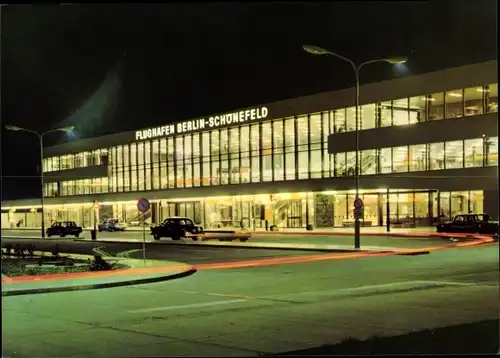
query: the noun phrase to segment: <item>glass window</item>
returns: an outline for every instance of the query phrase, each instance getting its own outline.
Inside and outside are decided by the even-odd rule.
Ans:
[[[310,153],[311,157],[310,160],[310,164],[311,168],[310,175],[311,178],[321,178],[322,176],[322,169],[321,150],[319,149],[317,150],[312,150]]]
[[[401,172],[407,172],[408,170],[409,165],[408,158],[408,146],[402,146],[398,147],[393,147],[392,149],[393,171],[394,172],[396,173]]]
[[[60,157],[53,157],[52,160],[52,167],[53,171],[59,171],[60,169]]]
[[[185,135],[184,138],[184,173],[185,187],[192,187],[193,185],[192,161],[192,136],[190,135]]]
[[[220,131],[216,130],[211,132],[211,155],[212,169],[211,174],[212,176],[211,181],[211,185],[219,185],[220,181],[220,170],[219,147],[219,132]]]
[[[144,175],[145,171],[144,154],[144,143],[138,143],[137,145],[138,161],[138,190],[140,191],[145,190],[145,179]]]
[[[283,120],[280,119],[273,122],[273,144],[274,150],[273,148],[274,164],[274,180],[278,181],[280,180],[284,180],[284,172],[285,174],[283,147],[284,143],[283,132]]]
[[[145,164],[145,190],[151,190],[152,179],[151,176],[152,171],[151,162],[151,143],[152,142],[148,141],[144,143]]]
[[[176,187],[180,187],[180,188],[184,187],[184,152],[183,150],[184,146],[183,139],[185,139],[181,136],[177,136],[179,137],[175,137],[175,157],[176,179]]]
[[[426,101],[425,97],[419,96],[415,97],[413,97],[409,99],[409,104],[410,120],[409,118],[410,123],[415,123],[422,122],[426,121],[426,105],[427,101]]]
[[[335,168],[336,176],[345,176],[347,175],[346,160],[346,153],[336,153],[335,156]]]
[[[169,188],[174,188],[175,186],[176,179],[175,178],[175,153],[174,138],[168,138],[167,141],[167,149],[168,153],[167,155],[168,185]]]
[[[410,159],[410,171],[423,171],[427,170],[427,153],[426,148],[428,147],[424,144],[419,145],[414,145],[410,146],[410,151],[409,155]]]
[[[361,121],[361,129],[371,129],[376,127],[376,108],[375,104],[367,104],[369,105],[364,105],[360,107]]]
[[[328,146],[327,143],[324,143],[323,152],[323,175],[326,179],[334,175],[333,170],[334,172],[334,167],[333,163],[334,159],[334,155],[329,154],[328,150]]]
[[[347,152],[346,157],[346,164],[345,169],[346,171],[346,175],[352,176],[356,174],[356,152],[352,151],[353,152]]]
[[[445,102],[446,108],[445,113],[447,118],[456,118],[463,117],[463,90],[461,89],[459,90],[447,91],[445,94],[446,104]]]
[[[123,158],[124,170],[127,171],[129,170],[130,164],[129,146],[128,145],[124,145],[123,148]]]
[[[483,166],[483,138],[479,139],[470,139],[464,141],[464,147],[465,167],[479,167]]]
[[[314,114],[310,115],[309,123],[311,150],[320,149],[321,147],[321,140],[322,122],[321,113],[316,113],[318,114]]]
[[[309,169],[308,164],[309,166],[309,161],[308,152],[306,151],[302,151],[298,153],[298,178],[301,179],[307,179],[308,177]]]
[[[429,144],[429,159],[430,157],[429,168],[431,170],[440,170],[444,169],[444,156],[445,148],[444,143],[431,143],[433,144]]]
[[[392,104],[393,104],[393,124],[394,126],[405,125],[409,124],[409,103],[408,98],[406,98],[402,99],[394,100]]]
[[[338,109],[333,111],[335,126],[334,124],[335,129],[335,133],[339,133],[348,131],[347,130],[346,121],[346,114],[345,116],[346,109]]]
[[[445,169],[463,168],[463,144],[464,144],[462,140],[458,141],[451,141],[445,142]]]
[[[440,120],[444,118],[444,92],[443,92],[427,96],[427,102],[429,110],[429,120]]]
[[[309,135],[308,120],[307,116],[302,116],[297,119],[297,123],[298,129],[297,133],[298,139],[299,151],[302,149],[307,149],[308,141],[309,141],[308,136]]]
[[[260,167],[259,158],[260,154],[259,152],[260,146],[259,127],[258,123],[251,126],[250,131],[251,138],[250,142],[251,150],[251,182],[260,182]]]
[[[388,102],[382,102],[380,105],[380,127],[385,127],[392,126],[392,105],[391,101],[386,101]]]
[[[210,171],[210,133],[206,132],[202,133],[202,146],[201,150],[202,162],[203,162],[202,167],[202,180],[203,186],[209,186],[211,178]]]
[[[228,133],[228,129],[221,129],[220,132],[220,152],[224,155],[228,154],[229,152]],[[225,156],[221,159],[227,158],[227,156]]]
[[[242,153],[251,151],[250,150],[250,143],[249,139],[250,127],[248,126],[244,126],[240,128],[240,149]]]
[[[356,109],[355,107],[351,107],[346,109],[346,131],[354,131],[356,128]]]
[[[375,148],[370,150],[367,150],[361,151],[360,175],[369,175],[376,174],[377,168],[377,157]]]
[[[240,153],[239,155],[240,147],[240,136],[239,132],[240,128],[236,127],[229,130],[229,135],[230,157],[230,183],[236,184],[240,182],[240,166],[239,159]]]
[[[498,112],[498,84],[491,84],[487,86],[485,86],[485,97],[486,109],[488,113],[494,112]]]
[[[483,195],[483,191],[479,190],[477,191],[470,191],[469,196],[469,210],[473,212],[474,213],[482,213],[484,212],[483,201],[484,199]]]
[[[250,126],[244,126],[240,128],[240,139],[241,161],[241,166],[240,173],[241,171],[240,177],[241,183],[246,183],[250,182]]]
[[[294,119],[290,118],[285,120],[285,161],[286,167],[285,180],[295,180],[295,136]]]
[[[271,122],[266,123],[262,123],[262,168],[261,168],[264,181],[272,181],[272,141]]]
[[[498,165],[498,137],[491,137],[489,138],[485,138],[486,165],[488,166],[494,166]]]
[[[466,88],[464,91],[464,98],[465,116],[471,116],[478,115],[483,113],[483,86],[476,86],[478,87]]]

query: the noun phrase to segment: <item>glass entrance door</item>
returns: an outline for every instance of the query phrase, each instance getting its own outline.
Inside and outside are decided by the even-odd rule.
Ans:
[[[287,227],[290,228],[301,228],[302,226],[302,200],[298,199],[299,200],[290,200],[288,205],[287,220]]]

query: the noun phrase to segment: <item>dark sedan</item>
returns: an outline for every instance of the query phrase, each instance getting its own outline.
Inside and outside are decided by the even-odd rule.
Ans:
[[[493,235],[498,235],[499,229],[499,221],[493,221],[489,215],[485,214],[464,214],[462,215],[456,215],[452,221],[443,223],[437,225],[437,232],[442,233],[473,233]]]
[[[75,222],[71,221],[59,221],[53,223],[46,231],[47,236],[50,237],[54,235],[59,235],[60,237],[64,237],[68,235],[79,237],[83,230],[81,226],[78,226]]]

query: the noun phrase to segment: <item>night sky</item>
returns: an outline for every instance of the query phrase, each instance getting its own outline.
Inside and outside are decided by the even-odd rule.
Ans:
[[[75,136],[82,138],[158,125],[314,93],[353,86],[354,76],[348,64],[331,57],[309,55],[300,48],[303,43],[319,45],[359,62],[377,58],[409,56],[408,71],[413,74],[488,60],[497,58],[496,0],[433,0],[429,1],[361,1],[308,3],[177,3],[138,5],[133,4],[45,5],[27,5],[5,6],[1,8],[1,26],[2,194],[4,199],[38,196],[38,144],[36,137],[27,133],[5,131],[3,125],[12,124],[42,132],[68,124],[76,125]],[[384,80],[403,75],[382,64],[363,68],[361,83]],[[64,133],[47,136],[46,146],[67,140]]]

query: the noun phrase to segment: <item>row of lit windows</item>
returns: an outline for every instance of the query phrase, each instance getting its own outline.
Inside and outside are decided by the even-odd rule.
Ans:
[[[242,158],[231,160],[221,160],[217,159],[207,162],[176,163],[172,166],[162,163],[130,166],[110,173],[110,177],[62,182],[58,188],[55,183],[47,184],[52,186],[47,191],[47,195],[74,195],[110,192],[121,192],[236,184],[242,183],[325,178],[355,175],[355,152],[338,153],[334,155],[328,155],[326,148],[316,150],[286,153]],[[490,166],[498,166],[498,137],[492,137],[385,148],[360,151],[360,175],[384,174]]]
[[[43,159],[43,171],[47,172],[79,168],[104,164],[108,164],[107,157],[107,149],[99,149],[95,150],[89,151],[79,153],[53,157]]]
[[[223,161],[228,155],[255,156],[261,151],[263,156],[271,152],[291,152],[321,148],[326,141],[329,134],[355,130],[356,126],[355,115],[355,107],[350,107],[321,113],[259,123],[253,125],[216,130],[138,143],[111,148],[110,170],[120,170],[117,168],[160,162],[177,163],[184,160],[203,158],[207,162],[209,157],[219,157]],[[477,115],[498,111],[498,95],[497,84],[487,85],[395,100],[379,103],[360,106],[360,130],[402,125],[426,121]],[[93,165],[106,164],[108,149],[44,159],[44,171],[68,169]]]
[[[56,182],[46,183],[44,188],[45,192],[45,196],[49,196],[53,197],[62,196],[77,195],[94,194],[107,193],[109,188],[108,184],[108,180],[107,176],[102,178],[98,178],[84,179]]]

